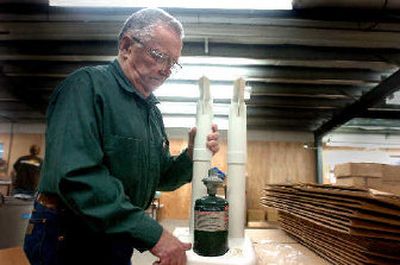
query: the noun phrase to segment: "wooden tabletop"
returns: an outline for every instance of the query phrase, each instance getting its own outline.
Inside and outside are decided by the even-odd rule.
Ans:
[[[280,229],[246,229],[245,232],[246,236],[250,238],[253,243],[257,258],[257,265],[266,265],[270,264],[279,265],[328,265],[329,263],[307,248],[298,243],[287,234]]]

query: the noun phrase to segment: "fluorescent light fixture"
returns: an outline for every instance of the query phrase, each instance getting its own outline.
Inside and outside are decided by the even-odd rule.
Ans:
[[[400,105],[400,91],[398,91],[394,93],[390,96],[386,98],[386,104],[396,105]]]
[[[162,103],[157,105],[160,110],[163,114],[177,114],[177,115],[181,114],[192,115],[196,116],[196,111],[197,103],[195,102],[160,102]],[[229,112],[229,104],[225,104],[215,103],[217,104],[213,104],[213,111],[214,115],[224,115],[228,116]]]
[[[196,117],[163,117],[163,120],[165,127],[170,128],[191,128],[196,126]],[[221,130],[227,130],[229,125],[228,119],[226,118],[220,118],[214,117],[213,122],[214,123],[218,125],[218,129]]]
[[[147,0],[138,0],[134,1],[130,0],[49,0],[50,6],[58,6],[103,7],[167,7],[190,8],[213,9],[243,9],[266,10],[288,10],[292,9],[292,0],[238,0],[234,1],[230,0],[207,1],[191,0],[171,0],[167,1],[159,0],[155,1]]]
[[[253,65],[255,66],[268,64],[269,60],[265,59],[256,59],[244,58],[226,57],[204,56],[182,56],[179,60],[180,63],[186,65],[214,65],[237,66],[246,66]]]
[[[170,128],[190,128],[195,126],[197,102],[179,102],[161,101],[158,107],[164,116],[163,118],[165,127]],[[154,93],[156,96],[165,98],[184,97],[197,99],[199,96],[199,88],[197,84],[175,84],[167,83],[157,89]],[[229,122],[228,121],[229,110],[230,104],[214,103],[213,106],[213,115],[225,116],[223,117],[214,117],[213,122],[216,123],[221,130],[227,130]],[[233,81],[231,85],[211,85],[211,94],[214,99],[231,99],[233,92]],[[245,87],[245,99],[249,99],[250,95],[251,87]]]
[[[255,77],[263,75],[265,70],[261,68],[257,69],[251,68],[244,66],[236,66],[208,65],[192,65],[183,65],[183,69],[177,73],[172,76],[171,79],[184,80],[197,80],[204,76],[211,80],[220,81],[230,81],[235,80],[241,77],[245,79],[249,76]]]
[[[330,142],[326,142],[326,136],[323,140],[327,146],[338,147],[357,147],[370,149],[387,148],[400,148],[400,135],[372,134],[346,134],[334,133],[327,136]]]
[[[158,97],[177,97],[194,98],[198,98],[200,95],[199,88],[197,84],[172,84],[168,83],[163,85],[153,92]],[[231,85],[211,85],[211,94],[214,99],[231,99],[233,95],[233,81]],[[249,87],[245,87],[244,96],[245,100],[250,99],[251,87],[247,86]]]

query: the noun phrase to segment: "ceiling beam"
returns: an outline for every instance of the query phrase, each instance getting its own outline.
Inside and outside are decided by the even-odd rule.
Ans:
[[[400,135],[400,131],[399,128],[394,128],[396,127],[390,128],[391,127],[379,128],[374,128],[376,129],[365,127],[349,127],[343,126],[339,128],[334,132],[340,133],[344,133],[361,134],[365,135],[366,134],[372,134],[377,135],[375,134],[386,135]]]
[[[163,8],[184,23],[194,23],[207,22],[227,24],[255,24],[270,25],[286,27],[311,28],[309,27],[324,28],[359,29],[364,30],[370,29],[379,30],[400,30],[392,23],[399,21],[398,17],[378,10],[337,10],[333,8],[326,10],[307,11],[289,10],[243,10],[199,9],[169,8]],[[2,0],[0,7],[4,14],[4,19],[15,21],[33,20],[31,18],[44,19],[51,21],[113,21],[122,23],[132,13],[140,8],[134,7],[129,8],[123,7],[54,7],[48,6],[48,0]],[[33,15],[28,11],[33,9],[36,11]]]
[[[359,100],[348,106],[343,109],[339,114],[335,116],[330,120],[314,131],[315,137],[317,139],[321,139],[325,135],[334,129],[344,124],[352,119],[361,113],[366,111],[370,107],[372,107],[377,104],[381,102],[388,96],[396,91],[400,89],[400,69],[388,78],[384,80],[378,85],[374,88],[362,96]]]
[[[385,119],[377,119],[368,117],[366,118],[355,118],[349,121],[344,125],[347,127],[369,127],[382,128],[386,128],[391,127],[400,129],[400,119],[389,119],[391,120]]]
[[[327,68],[342,68],[365,69],[380,71],[388,71],[398,67],[394,64],[391,64],[384,61],[372,60],[357,61],[352,59],[342,60],[338,58],[334,59],[313,59],[277,58],[273,58],[270,54],[268,59],[257,58],[254,50],[250,51],[254,54],[246,54],[249,56],[243,56],[243,54],[234,51],[238,49],[233,49],[225,48],[223,53],[214,52],[213,49],[209,47],[208,53],[206,55],[202,47],[200,52],[190,51],[186,47],[180,60],[185,62],[185,57],[192,56],[203,56],[203,59],[209,57],[209,61],[207,63],[211,65],[220,65],[225,62],[219,58],[226,57],[241,58],[250,58],[251,60],[236,63],[236,65],[256,65],[285,66],[304,67]],[[108,62],[112,60],[116,57],[116,53],[108,55],[76,55],[78,54],[70,55],[46,54],[37,55],[33,54],[10,53],[9,51],[2,50],[0,46],[0,61],[13,61],[17,62],[20,61],[57,62],[98,62],[96,63]],[[92,47],[91,51],[96,51],[98,47]],[[229,60],[226,64],[230,64]]]
[[[305,126],[292,126],[288,125],[268,124],[264,124],[262,125],[247,125],[247,129],[250,130],[256,130],[275,131],[282,131],[301,132],[306,132],[308,133],[312,131],[312,128],[309,128]]]
[[[353,86],[325,85],[319,85],[291,84],[270,83],[254,82],[248,82],[248,86],[252,87],[251,92],[251,96],[274,96],[283,95],[294,96],[330,98],[350,98],[354,99],[360,97],[364,93],[368,91],[372,87],[364,86]]]
[[[256,97],[251,97],[247,104],[247,105],[251,106],[253,105],[257,106],[272,107],[278,107],[310,109],[335,109],[342,108],[347,105],[351,104],[354,100],[346,99],[337,99],[315,98],[301,98],[281,96],[272,97],[268,96],[260,96]],[[292,114],[295,115],[295,113]]]
[[[314,121],[312,121],[308,119],[296,119],[298,120],[288,119],[288,120],[280,118],[273,118],[275,117],[269,118],[256,118],[258,117],[252,118],[251,117],[247,119],[247,122],[248,126],[256,126],[256,125],[260,126],[265,125],[265,126],[272,125],[278,125],[292,127],[310,128],[314,125]]]
[[[317,82],[322,81],[335,83],[336,82],[346,81],[369,82],[380,82],[382,79],[382,75],[386,74],[390,75],[392,72],[380,72],[363,69],[334,69],[294,67],[268,66],[258,65],[240,66],[208,65],[202,68],[200,73],[198,66],[190,64],[184,64],[184,68],[181,72],[184,78],[198,80],[203,74],[214,80],[233,80],[235,76],[241,76],[249,80],[275,78],[290,81],[291,79],[296,80],[304,80],[308,82],[309,80]],[[88,61],[84,62],[65,62],[43,61],[7,61],[2,63],[3,73],[8,76],[12,76],[29,72],[37,76],[49,74],[64,75],[68,74],[83,66],[96,65],[99,63],[97,62]],[[220,72],[223,67],[229,68],[229,74]],[[183,77],[172,76],[171,79],[178,79]]]
[[[32,90],[26,89],[27,85],[23,86],[18,86],[13,82],[14,81],[3,74],[5,73],[0,73],[0,84],[2,85],[0,89],[5,91],[11,94],[15,98],[11,98],[7,103],[2,102],[0,109],[0,113],[2,109],[3,110],[22,110],[19,105],[25,105],[25,109],[33,111],[40,111],[44,113],[47,106],[47,99],[41,97],[43,95]]]
[[[247,113],[249,117],[277,117],[289,119],[298,119],[296,118],[313,119],[319,118],[324,119],[328,119],[333,116],[333,110],[320,110],[316,112],[312,110],[296,109],[295,116],[293,110],[284,109],[280,108],[267,107],[263,107],[247,106]]]
[[[205,22],[199,23],[185,23],[186,42],[204,40],[206,37],[210,43],[266,44],[275,45],[301,45],[308,46],[341,47],[377,48],[400,49],[400,32],[390,31],[367,31],[362,29],[356,30],[349,30],[318,28],[312,28],[286,27],[271,25],[229,24],[216,24]],[[115,40],[120,29],[121,25],[121,21],[116,22],[112,21],[105,21],[88,22],[84,21],[74,22],[64,22],[40,21],[33,24],[30,22],[2,22],[0,25],[0,31],[6,33],[0,35],[0,40],[58,40],[62,41],[75,40]]]
[[[375,110],[367,110],[362,112],[355,117],[359,118],[363,118],[380,119],[381,119],[400,120],[400,110],[393,111]]]
[[[367,66],[375,68],[378,70],[387,70],[397,66],[397,63],[389,63],[393,60],[395,62],[400,61],[400,51],[393,49],[367,49],[312,47],[289,45],[267,45],[216,43],[208,42],[209,49],[207,55],[204,51],[204,41],[197,42],[185,42],[182,54],[185,56],[204,56],[249,58],[269,60],[268,64],[291,65],[296,66],[296,61],[314,63],[316,67],[323,67],[323,63],[328,63],[328,67],[341,67],[363,68]],[[117,39],[108,41],[103,40],[99,41],[53,41],[49,40],[37,41],[30,40],[0,41],[0,55],[11,60],[16,60],[29,59],[24,56],[43,56],[43,60],[49,60],[59,57],[63,60],[67,60],[69,54],[74,61],[81,56],[115,56],[117,53]],[[51,58],[46,58],[47,54]]]

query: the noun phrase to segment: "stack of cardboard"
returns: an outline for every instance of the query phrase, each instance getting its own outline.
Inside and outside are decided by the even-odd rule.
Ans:
[[[400,264],[400,197],[387,193],[380,193],[365,189],[327,185],[302,184],[296,185],[268,185],[264,190],[265,193],[260,202],[265,206],[279,209],[281,227],[298,241],[329,261],[334,264]]]
[[[357,187],[364,188],[370,188],[391,193],[400,194],[400,166],[374,163],[346,163],[344,164],[340,164],[335,166],[334,173],[337,180],[337,184]]]

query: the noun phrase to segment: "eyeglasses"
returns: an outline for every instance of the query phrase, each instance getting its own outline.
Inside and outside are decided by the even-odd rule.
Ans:
[[[167,65],[169,69],[172,73],[175,73],[182,69],[182,65],[181,65],[176,61],[173,59],[168,55],[158,50],[158,49],[146,47],[146,46],[142,41],[135,37],[131,37],[131,39],[137,43],[144,48],[145,48],[146,53],[157,63],[161,65]]]

